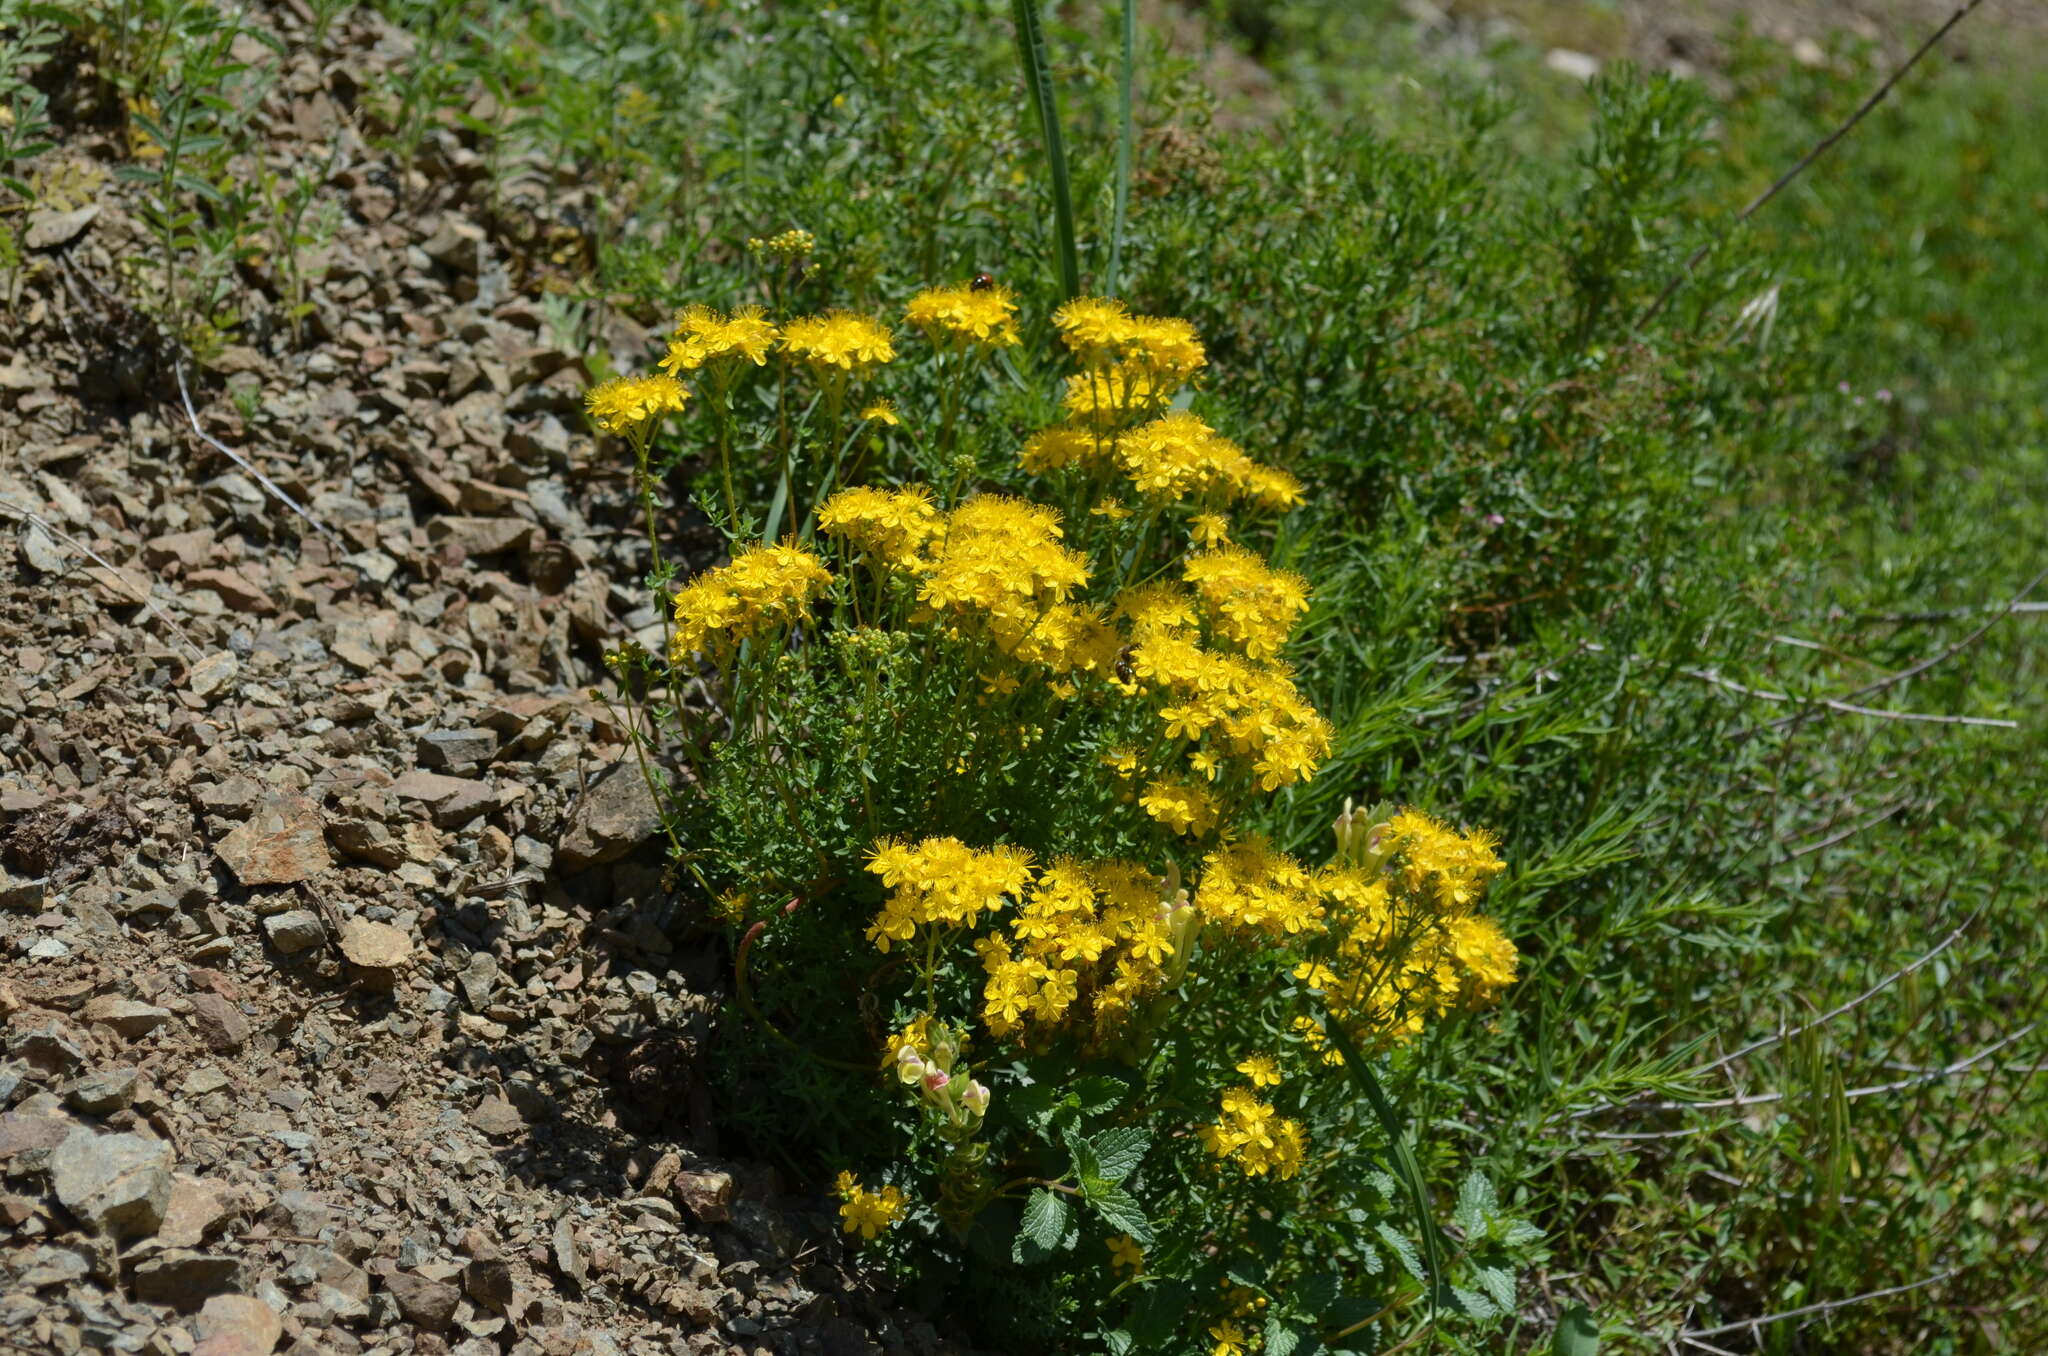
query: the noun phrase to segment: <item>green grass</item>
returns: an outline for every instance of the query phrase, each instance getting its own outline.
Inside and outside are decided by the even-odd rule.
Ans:
[[[514,220],[521,163],[577,167],[597,194],[579,235],[589,267],[546,274],[585,340],[616,304],[655,322],[676,302],[758,299],[743,242],[796,224],[819,236],[816,273],[780,280],[786,305],[891,306],[918,286],[992,270],[1041,318],[1071,284],[1095,286],[1115,258],[1135,307],[1192,318],[1212,343],[1215,422],[1317,487],[1288,544],[1323,589],[1297,660],[1345,734],[1333,766],[1284,804],[1271,827],[1298,848],[1318,847],[1344,797],[1398,797],[1501,830],[1512,866],[1497,904],[1526,953],[1525,977],[1496,1019],[1434,1037],[1391,1069],[1439,1198],[1476,1162],[1547,1235],[1548,1262],[1524,1279],[1522,1323],[1486,1349],[1546,1350],[1558,1314],[1586,1302],[1613,1350],[1663,1350],[1675,1335],[1946,1276],[1939,1284],[1707,1339],[1730,1349],[1952,1352],[2032,1349],[2048,1342],[2037,1295],[2047,1117],[2040,897],[2048,776],[2041,613],[1991,618],[2048,560],[2048,316],[2037,302],[2048,264],[2048,80],[1932,64],[1751,226],[1727,235],[1648,332],[1633,323],[1681,260],[1875,83],[1868,56],[1844,46],[1825,70],[1737,38],[1723,93],[1627,76],[1586,90],[1542,72],[1538,48],[1498,52],[1506,92],[1476,90],[1469,70],[1425,67],[1388,14],[1274,6],[1258,54],[1279,77],[1248,130],[1222,130],[1203,68],[1139,32],[1127,230],[1117,242],[1121,15],[1113,5],[1046,15],[1047,79],[1061,106],[1075,239],[1065,244],[1005,5],[703,7],[662,0],[584,0],[548,7],[393,0],[431,55],[365,99],[387,144],[408,152],[441,135],[474,142],[503,173],[483,189]],[[1023,431],[1044,413],[1016,392],[988,395],[975,426]],[[208,210],[193,202],[191,298],[211,307]],[[1955,933],[1934,959],[1795,1037],[1733,1052],[1848,1004]],[[989,481],[1012,478],[1013,442],[972,448]],[[456,113],[488,89],[505,117],[479,125]],[[2016,720],[2010,729],[1907,717]],[[1968,1069],[1937,1071],[2017,1036]],[[1773,1094],[1750,1105],[1660,1108]]]

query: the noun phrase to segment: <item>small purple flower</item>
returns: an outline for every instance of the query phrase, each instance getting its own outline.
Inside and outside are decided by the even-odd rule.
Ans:
[[[1838,392],[1845,395],[1849,394],[1851,389],[1850,384],[1845,380],[1838,382]]]
[[[1506,521],[1503,515],[1496,512],[1487,514],[1484,520],[1489,526],[1497,527],[1503,525]]]
[[[1882,404],[1887,404],[1891,403],[1894,397],[1889,388],[1881,388],[1875,392],[1875,399]]]

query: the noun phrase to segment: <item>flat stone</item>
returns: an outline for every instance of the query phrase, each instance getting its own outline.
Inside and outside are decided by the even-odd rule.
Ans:
[[[169,1019],[171,1014],[167,1009],[136,1000],[107,995],[91,999],[81,1011],[81,1016],[89,1023],[108,1026],[125,1038],[134,1039],[148,1034]]]
[[[342,926],[340,946],[344,956],[351,964],[369,970],[394,971],[409,965],[412,959],[412,941],[406,931],[394,925],[353,917]]]
[[[662,813],[636,760],[621,761],[595,782],[578,802],[557,851],[556,863],[566,870],[575,871],[619,860],[661,831]]]
[[[587,1262],[582,1255],[574,1239],[572,1219],[566,1214],[557,1220],[551,1238],[552,1251],[557,1270],[567,1279],[580,1289],[586,1285],[588,1280]]]
[[[167,1143],[135,1134],[102,1135],[80,1125],[50,1154],[52,1187],[63,1206],[94,1231],[120,1238],[153,1233],[163,1219],[172,1184],[173,1151]]]
[[[58,212],[46,207],[31,210],[22,243],[29,249],[53,249],[70,243],[83,233],[102,211],[99,204],[91,203],[69,211]]]
[[[61,1077],[70,1075],[86,1061],[85,1051],[67,1028],[55,1019],[17,1033],[8,1042],[7,1053],[48,1076]]]
[[[459,827],[497,804],[496,794],[487,783],[471,779],[415,770],[401,775],[391,786],[391,792],[401,798],[422,801],[432,807],[434,823],[444,828]]]
[[[222,651],[207,656],[193,663],[188,672],[186,681],[187,689],[200,698],[210,698],[233,683],[239,674],[240,662],[232,652]]]
[[[499,518],[442,516],[427,523],[427,539],[436,547],[457,546],[467,557],[486,556],[524,548],[536,529],[533,523],[517,518]]]
[[[217,1193],[201,1179],[179,1172],[174,1177],[163,1217],[157,1232],[157,1240],[170,1247],[191,1248],[199,1246],[227,1215],[227,1207]]]
[[[33,1291],[83,1280],[90,1273],[91,1267],[87,1258],[78,1251],[65,1247],[42,1246],[10,1259],[19,1269],[13,1284],[21,1290]]]
[[[14,1174],[40,1170],[55,1151],[79,1125],[74,1118],[64,1111],[52,1094],[38,1094],[0,1117],[0,1165],[6,1165]]]
[[[75,1081],[65,1090],[67,1103],[91,1115],[106,1115],[133,1103],[139,1077],[138,1071],[132,1068],[119,1068],[88,1075]]]
[[[496,1096],[485,1098],[467,1117],[470,1124],[488,1136],[503,1137],[518,1133],[525,1128],[526,1122],[517,1109],[507,1100]]]
[[[502,1257],[477,1257],[468,1263],[463,1269],[464,1289],[471,1299],[489,1308],[502,1311],[512,1306],[515,1290],[513,1271],[510,1264]]]
[[[281,1338],[283,1330],[281,1316],[260,1300],[248,1295],[217,1294],[208,1298],[201,1308],[196,1326],[201,1341],[192,1356],[268,1356]]]
[[[265,919],[263,926],[272,944],[282,953],[295,954],[321,945],[326,939],[325,927],[318,915],[308,910],[291,910]]]
[[[267,591],[258,586],[236,569],[201,569],[190,572],[186,577],[186,584],[214,591],[233,611],[260,615],[276,612],[277,604]]]
[[[386,1278],[386,1284],[403,1314],[416,1324],[431,1331],[439,1331],[449,1327],[462,1294],[455,1286],[406,1271],[395,1271]]]
[[[470,729],[434,730],[419,737],[416,749],[416,756],[421,766],[436,769],[451,769],[488,763],[496,755],[498,744],[497,735],[489,729]]]
[[[143,1261],[134,1271],[134,1293],[136,1298],[153,1303],[168,1304],[186,1313],[198,1309],[211,1297],[240,1290],[243,1280],[243,1264],[236,1258],[197,1252],[189,1249],[171,1249]]]
[[[249,1039],[250,1027],[247,1019],[233,1003],[215,993],[201,993],[192,997],[193,1022],[201,1038],[209,1048],[217,1052],[230,1053],[241,1049]]]
[[[683,1172],[675,1177],[671,1190],[674,1199],[701,1223],[721,1223],[730,1219],[730,1203],[734,1184],[730,1175],[722,1172]]]
[[[266,797],[246,820],[217,844],[216,852],[244,886],[297,883],[328,869],[332,861],[325,843],[323,821],[319,807],[308,797],[294,793],[278,793]]]

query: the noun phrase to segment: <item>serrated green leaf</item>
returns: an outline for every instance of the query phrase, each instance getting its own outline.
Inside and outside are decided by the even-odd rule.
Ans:
[[[1574,1304],[1561,1315],[1551,1343],[1552,1356],[1598,1356],[1600,1329],[1589,1308],[1582,1304]]]
[[[1375,1227],[1379,1237],[1414,1278],[1427,1285],[1428,1279],[1421,1257],[1411,1242],[1388,1224],[1380,1223]]]
[[[1042,1260],[1057,1248],[1067,1231],[1071,1215],[1071,1207],[1065,1195],[1040,1188],[1028,1198],[1021,1215],[1019,1229],[1012,1253],[1021,1264]]]
[[[1468,1239],[1478,1239],[1488,1234],[1492,1218],[1497,1212],[1497,1202],[1493,1188],[1482,1172],[1475,1168],[1468,1174],[1460,1188],[1458,1203],[1453,1214],[1453,1221]]]
[[[1303,1349],[1303,1340],[1307,1333],[1301,1326],[1275,1313],[1267,1317],[1264,1327],[1264,1356],[1307,1356]]]
[[[1110,1356],[1123,1356],[1132,1350],[1134,1343],[1133,1334],[1121,1329],[1107,1331],[1101,1335],[1104,1347]]]
[[[1108,1181],[1118,1182],[1129,1176],[1142,1160],[1149,1147],[1150,1137],[1147,1132],[1134,1128],[1118,1128],[1105,1131],[1093,1137],[1090,1142],[1099,1164],[1100,1175]]]
[[[1451,1301],[1450,1307],[1464,1315],[1477,1320],[1489,1319],[1497,1316],[1500,1311],[1486,1295],[1462,1287],[1453,1285],[1445,1287]]]
[[[1071,1088],[1082,1114],[1091,1116],[1103,1114],[1120,1104],[1128,1093],[1127,1085],[1116,1078],[1099,1075],[1091,1075],[1076,1079]]]
[[[1514,1274],[1504,1267],[1475,1266],[1474,1282],[1502,1312],[1512,1312],[1516,1306],[1516,1285]]]
[[[1088,1198],[1089,1203],[1107,1224],[1121,1232],[1128,1234],[1141,1245],[1149,1246],[1152,1240],[1149,1222],[1143,1209],[1131,1195],[1120,1187],[1111,1184]]]
[[[1335,1272],[1317,1272],[1304,1275],[1291,1287],[1287,1296],[1290,1312],[1312,1318],[1317,1317],[1334,1303],[1340,1289],[1340,1278]]]

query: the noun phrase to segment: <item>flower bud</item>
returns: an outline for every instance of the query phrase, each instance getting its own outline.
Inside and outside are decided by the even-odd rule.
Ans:
[[[962,1095],[962,1102],[969,1112],[978,1117],[985,1115],[990,1099],[990,1090],[978,1081],[970,1080],[968,1087]]]
[[[951,1082],[950,1075],[927,1064],[923,1079],[924,1087],[927,1092],[936,1094],[944,1090]]]
[[[930,1066],[924,1061],[913,1046],[906,1044],[899,1048],[897,1059],[897,1070],[899,1081],[905,1085],[915,1084],[924,1078]]]

